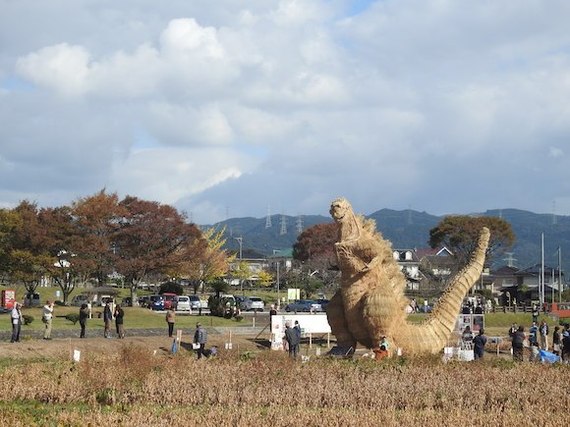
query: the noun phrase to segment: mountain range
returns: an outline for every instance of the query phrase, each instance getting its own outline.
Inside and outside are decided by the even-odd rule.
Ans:
[[[509,222],[516,236],[516,242],[503,259],[495,260],[494,268],[509,262],[515,267],[524,268],[541,262],[541,236],[544,232],[545,249],[544,253],[546,265],[557,268],[558,264],[558,247],[560,249],[563,272],[570,266],[570,216],[547,214],[541,214],[515,209],[498,209],[469,215],[500,217]],[[316,224],[331,222],[331,218],[319,215],[307,215],[300,217],[281,215],[273,215],[268,218],[233,218],[214,224],[216,228],[225,227],[226,249],[239,253],[241,240],[242,258],[252,258],[268,256],[277,252],[284,253],[290,252],[300,230],[306,229]],[[401,249],[417,249],[429,247],[429,231],[445,217],[412,210],[399,211],[388,209],[382,209],[365,216],[376,221],[377,228],[385,238],[391,241],[394,248]]]

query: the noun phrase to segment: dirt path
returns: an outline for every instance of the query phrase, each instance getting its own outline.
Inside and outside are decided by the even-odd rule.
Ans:
[[[100,354],[105,353],[110,354],[118,352],[124,345],[134,345],[146,348],[156,354],[166,354],[170,352],[173,339],[166,336],[142,336],[138,337],[127,337],[123,339],[88,338],[84,339],[74,338],[56,338],[51,340],[35,339],[28,339],[18,343],[0,342],[0,357],[21,358],[64,357],[71,357],[73,350],[79,350],[84,354],[95,353]],[[232,336],[232,349],[242,351],[248,351],[267,348],[253,341],[253,336],[238,336]],[[223,349],[227,337],[220,335],[211,335],[208,341],[208,347],[215,345]],[[183,337],[180,351],[190,351],[189,337]]]

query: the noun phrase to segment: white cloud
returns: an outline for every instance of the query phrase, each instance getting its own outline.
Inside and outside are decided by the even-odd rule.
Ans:
[[[567,27],[570,5],[567,1],[474,2],[466,3],[443,0],[378,0],[347,16],[353,4],[347,1],[253,0],[246,3],[224,0],[218,2],[173,0],[166,5],[144,0],[90,3],[77,1],[33,2],[23,0],[6,4],[0,19],[0,38],[6,43],[0,55],[0,121],[0,205],[7,206],[29,196],[43,203],[64,203],[102,188],[167,202],[198,213],[203,223],[222,218],[228,203],[236,214],[264,216],[267,204],[290,206],[290,213],[326,213],[330,199],[344,194],[365,212],[385,207],[426,210],[435,213],[475,211],[503,205],[533,210],[570,199],[563,147],[570,135],[570,36]]]
[[[46,47],[27,55],[19,59],[16,63],[16,69],[22,76],[28,78],[33,82],[42,86],[50,87],[64,94],[71,95],[79,95],[83,93],[87,90],[87,82],[89,71],[89,53],[82,46],[71,46],[65,43]]]

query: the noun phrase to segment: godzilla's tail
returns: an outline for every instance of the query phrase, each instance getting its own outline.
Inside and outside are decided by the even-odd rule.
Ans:
[[[437,304],[434,310],[426,322],[415,327],[411,325],[410,335],[411,341],[417,344],[416,352],[423,352],[428,351],[432,353],[437,353],[445,346],[454,328],[459,311],[463,301],[470,288],[474,285],[479,278],[482,272],[485,260],[485,256],[490,237],[490,232],[488,228],[484,227],[481,232],[477,247],[472,255],[471,262],[458,273],[449,285]]]

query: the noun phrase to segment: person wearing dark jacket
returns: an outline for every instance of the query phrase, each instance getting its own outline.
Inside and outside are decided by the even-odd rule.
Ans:
[[[121,339],[125,337],[124,328],[124,311],[121,306],[117,303],[114,314],[115,319],[116,331],[119,339],[120,338]]]
[[[294,359],[297,357],[298,350],[299,348],[300,336],[296,329],[291,327],[290,323],[286,323],[285,336],[288,346],[289,356]]]
[[[484,330],[480,328],[479,334],[473,338],[473,342],[474,358],[477,359],[482,359],[484,354],[484,349],[487,342],[487,338],[484,334]]]
[[[89,311],[87,303],[83,303],[80,308],[79,313],[79,321],[81,329],[80,336],[80,338],[85,338],[86,324],[87,320],[89,317]]]
[[[515,333],[512,338],[513,360],[518,361],[523,361],[523,356],[524,342],[526,338],[524,331],[524,327],[520,325],[518,329]]]
[[[113,316],[113,314],[111,308],[111,303],[107,302],[104,309],[103,313],[104,327],[104,337],[107,338],[111,338],[111,331],[110,333]]]

